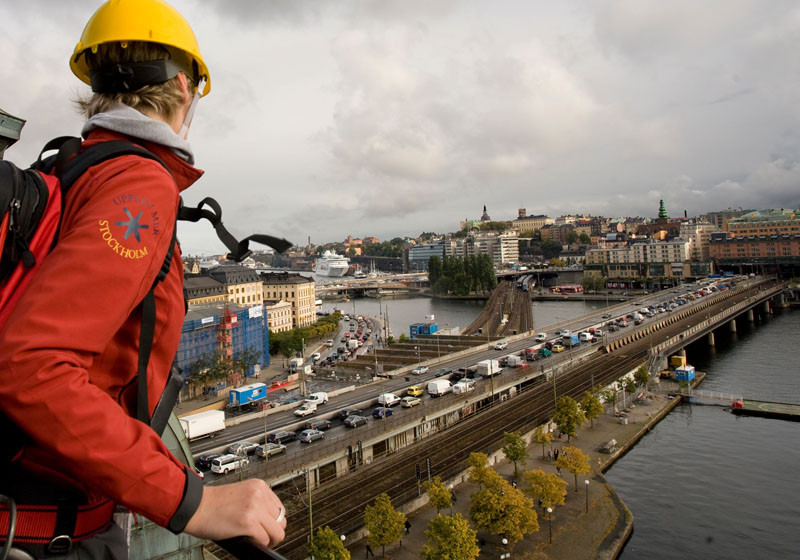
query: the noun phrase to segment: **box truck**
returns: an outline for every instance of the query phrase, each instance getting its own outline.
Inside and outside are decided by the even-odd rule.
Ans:
[[[289,370],[293,372],[297,371],[301,366],[303,366],[304,362],[303,358],[295,357],[290,360],[289,365]]]
[[[217,433],[225,429],[225,415],[224,411],[218,410],[212,410],[189,415],[179,418],[180,423],[188,440],[192,441],[199,438],[209,436],[213,437]]]
[[[579,335],[575,334],[568,334],[562,336],[562,344],[567,347],[571,347],[580,345]]]
[[[254,383],[230,390],[229,395],[229,401],[228,406],[232,408],[240,408],[246,406],[252,406],[263,400],[267,397],[267,388],[265,383]]]
[[[515,368],[524,366],[524,361],[519,355],[513,354],[515,355],[509,355],[506,359],[506,363],[507,367],[512,367]]]
[[[427,391],[431,397],[438,397],[444,395],[453,391],[453,386],[449,380],[440,379],[436,379],[429,382],[427,386]]]
[[[490,377],[499,374],[501,370],[498,360],[483,360],[477,363],[477,371],[481,376],[486,377]]]

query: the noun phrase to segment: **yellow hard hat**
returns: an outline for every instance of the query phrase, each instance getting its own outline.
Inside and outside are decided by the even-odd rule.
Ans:
[[[198,80],[205,77],[206,81],[201,96],[208,94],[210,90],[210,76],[192,29],[179,12],[162,0],[108,0],[95,12],[86,25],[70,60],[70,68],[81,81],[91,85],[90,72],[84,54],[88,49],[95,53],[98,45],[115,42],[124,43],[131,41],[143,41],[160,44],[183,53],[197,66],[197,76],[189,76]]]

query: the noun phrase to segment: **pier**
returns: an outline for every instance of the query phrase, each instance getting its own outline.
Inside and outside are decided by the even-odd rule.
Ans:
[[[793,421],[800,421],[800,404],[759,401],[746,399],[742,401],[740,406],[735,405],[731,408],[731,412],[736,415],[747,416],[754,416],[779,419]]]

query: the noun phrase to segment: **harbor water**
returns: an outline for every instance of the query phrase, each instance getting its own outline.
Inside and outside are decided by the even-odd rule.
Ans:
[[[714,559],[761,558],[799,558],[800,551],[800,423],[753,417],[738,417],[717,406],[681,404],[608,471],[607,477],[634,515],[634,531],[621,556],[622,560],[694,558]],[[708,374],[700,389],[742,394],[746,399],[800,403],[800,312],[785,311],[759,323],[739,322],[737,334],[720,328],[715,334],[716,346],[710,347],[703,340],[687,348],[687,361]]]

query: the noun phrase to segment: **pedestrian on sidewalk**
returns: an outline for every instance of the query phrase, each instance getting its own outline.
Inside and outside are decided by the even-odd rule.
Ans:
[[[553,455],[551,450],[548,450],[547,453],[547,460],[550,462],[552,462],[553,458]]]
[[[560,449],[556,448],[553,453],[554,459],[556,461],[558,460],[559,450]]]
[[[405,533],[407,536],[410,532],[411,524],[409,520],[407,519],[406,518],[405,525]]]
[[[557,469],[557,473],[560,478],[562,476],[561,469],[560,467],[556,467]]]
[[[369,543],[366,544],[365,553],[365,559],[370,557],[370,556],[374,557],[374,554]]]
[[[457,501],[457,496],[454,490],[452,488],[451,491],[451,500],[454,505]]]
[[[516,480],[512,480],[512,486],[515,490],[517,488],[517,484]]]

